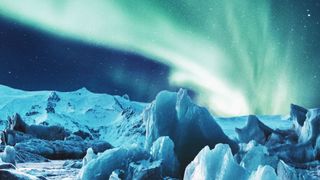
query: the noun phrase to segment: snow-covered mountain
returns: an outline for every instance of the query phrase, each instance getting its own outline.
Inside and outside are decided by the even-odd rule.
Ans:
[[[106,94],[96,94],[91,92],[84,88],[71,92],[43,91],[27,91],[17,90],[6,86],[0,85],[0,129],[4,129],[7,121],[7,117],[19,113],[24,121],[29,124],[59,125],[73,132],[80,130],[87,132],[101,140],[105,140],[111,143],[115,146],[126,145],[134,143],[143,144],[145,136],[145,129],[142,120],[141,113],[147,104],[131,101],[129,100],[128,96],[114,96]]]

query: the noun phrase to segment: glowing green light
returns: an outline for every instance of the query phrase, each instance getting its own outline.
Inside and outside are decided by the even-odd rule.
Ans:
[[[289,77],[285,72],[289,73],[290,46],[284,48],[279,45],[270,23],[270,11],[268,1],[240,1],[236,0],[220,1],[176,1],[172,3],[165,1],[142,0],[133,2],[127,1],[96,1],[82,0],[72,1],[48,0],[44,1],[40,0],[19,1],[11,0],[0,0],[0,13],[5,16],[21,22],[56,34],[97,44],[136,52],[166,64],[173,68],[170,79],[171,83],[181,86],[186,86],[200,93],[199,102],[210,107],[217,113],[221,115],[241,115],[251,113],[270,113],[274,114],[287,112],[289,104],[294,98],[296,93],[293,87],[289,92]]]

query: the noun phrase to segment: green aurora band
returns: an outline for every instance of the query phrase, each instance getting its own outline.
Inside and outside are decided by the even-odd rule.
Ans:
[[[289,40],[296,36],[296,32],[277,29],[275,26],[294,21],[289,10],[284,10],[277,18],[272,15],[272,5],[269,1],[241,0],[212,1],[208,0],[204,1],[189,0],[183,1],[173,1],[141,0],[137,1],[113,0],[100,1],[84,0],[45,0],[29,0],[25,1],[9,0],[0,0],[0,15],[57,35],[75,39],[101,46],[116,48],[140,54],[170,66],[171,70],[169,82],[177,86],[188,87],[198,93],[197,100],[201,104],[211,108],[212,112],[222,116],[237,115],[243,115],[252,113],[263,114],[287,114],[290,103],[299,103],[307,106],[305,96],[301,96],[301,84],[297,81],[299,74],[295,73],[296,61],[302,57],[297,50],[304,45],[293,43]]]

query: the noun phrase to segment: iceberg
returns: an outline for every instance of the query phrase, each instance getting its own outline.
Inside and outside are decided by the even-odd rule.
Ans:
[[[249,180],[278,180],[277,174],[276,174],[274,169],[270,166],[266,165],[267,166],[259,166],[257,170],[258,171],[256,171],[250,175]]]
[[[246,126],[241,129],[240,128],[236,128],[235,130],[238,135],[239,141],[242,143],[247,143],[252,140],[254,140],[259,143],[261,144],[265,144],[266,141],[271,134],[272,134],[273,130],[264,124],[254,115],[249,115],[248,117]]]
[[[126,179],[129,180],[153,180],[162,179],[162,171],[161,160],[157,161],[150,162],[149,160],[144,160],[136,162],[131,162],[129,165],[127,174]]]
[[[82,167],[86,165],[92,160],[97,158],[97,156],[94,152],[92,148],[88,148],[87,151],[87,152],[84,158],[83,159],[82,163]]]
[[[100,154],[97,158],[93,159],[86,164],[81,170],[79,176],[80,179],[85,180],[104,180],[109,178],[113,171],[119,169],[123,170],[127,170],[129,165],[129,163],[149,159],[150,157],[149,153],[148,153],[141,148],[136,146],[131,146],[133,147],[123,148],[116,148],[108,150]]]
[[[316,143],[314,147],[314,156],[316,160],[320,160],[320,137],[319,135],[316,141]]]
[[[271,155],[274,155],[280,157],[278,158],[288,162],[303,163],[311,161],[315,160],[314,159],[314,154],[312,145],[309,143],[305,143],[301,144],[285,144],[277,146],[271,147],[268,150]]]
[[[159,160],[161,160],[162,164],[162,173],[164,176],[173,177],[178,177],[179,173],[179,163],[175,154],[174,149],[174,144],[172,140],[167,136],[165,136],[157,139],[153,144],[151,148],[150,153],[154,159]]]
[[[280,179],[284,179],[297,180],[302,178],[298,178],[298,174],[293,167],[291,167],[284,162],[285,161],[280,160],[277,166],[277,173]]]
[[[308,110],[300,106],[293,104],[291,104],[290,109],[290,117],[293,122],[293,125],[295,130],[299,137],[301,131],[301,127],[302,127],[306,119],[306,115],[308,111]]]
[[[308,110],[306,117],[307,115],[307,117],[301,129],[301,133],[299,137],[299,142],[302,143],[311,143],[314,147],[317,139],[320,134],[320,108],[317,109],[312,109]]]
[[[109,178],[109,180],[123,180],[125,178],[125,174],[123,170],[122,170],[116,169],[118,170],[114,170],[111,174]]]
[[[15,160],[16,156],[16,152],[14,148],[15,147],[10,146],[6,146],[3,153],[0,154],[0,158],[2,161],[3,162],[8,163],[12,163],[10,164],[16,165],[16,161]]]
[[[260,165],[268,165],[274,168],[276,168],[276,167],[278,163],[278,158],[275,156],[270,156],[266,147],[259,145],[257,145],[249,150],[244,156],[240,164],[243,167],[250,172],[256,171]]]
[[[195,158],[186,168],[184,175],[184,180],[211,180],[220,179],[225,180],[237,178],[237,180],[247,180],[249,175],[247,171],[242,167],[236,163],[234,158],[232,155],[231,150],[229,146],[225,144],[217,144],[214,149],[210,150],[211,149],[207,146],[202,149]]]
[[[165,91],[160,92],[156,97],[156,98],[144,112],[143,118],[146,125],[146,141],[145,145],[146,149],[150,149],[154,141],[155,141],[162,136],[168,136],[173,140],[175,147],[175,152],[180,163],[182,171],[187,166],[202,148],[208,145],[210,148],[214,148],[216,144],[221,143],[229,144],[233,153],[237,152],[239,148],[236,142],[229,139],[224,133],[221,128],[216,122],[208,110],[193,103],[186,90],[180,89],[178,93]]]

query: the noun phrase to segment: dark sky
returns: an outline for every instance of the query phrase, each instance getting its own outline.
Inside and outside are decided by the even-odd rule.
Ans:
[[[27,90],[49,90],[70,91],[85,87],[93,92],[108,93],[118,95],[128,94],[133,100],[150,101],[155,97],[156,93],[163,89],[170,89],[168,82],[168,78],[169,68],[164,65],[155,62],[138,55],[98,46],[94,44],[90,44],[63,38],[39,31],[19,24],[15,22],[0,18],[0,83],[12,87]]]
[[[320,107],[320,89],[320,0],[306,0],[236,1],[209,0],[200,2],[195,0],[158,1],[142,0],[138,2],[124,1],[94,1],[90,3],[83,1],[37,1],[38,3],[8,1],[0,1],[0,39],[0,83],[21,89],[34,90],[53,89],[63,91],[74,90],[84,86],[92,91],[121,95],[127,93],[133,99],[143,101],[151,101],[157,92],[163,89],[176,89],[169,85],[188,87],[197,93],[197,103],[209,108],[215,113],[223,115],[266,114],[287,114],[291,102],[309,108]],[[128,49],[138,54],[124,52]],[[23,25],[15,24],[20,21]],[[96,43],[104,47],[98,47]]]

